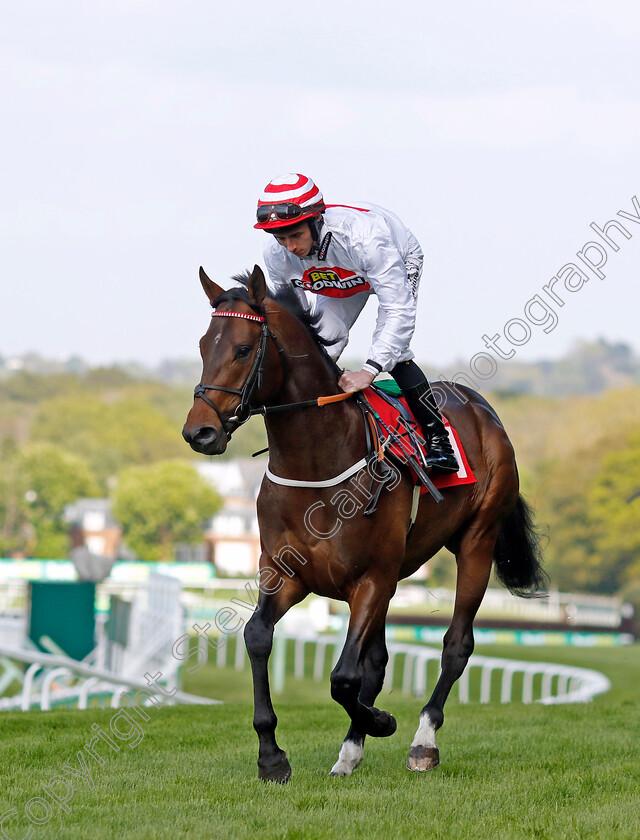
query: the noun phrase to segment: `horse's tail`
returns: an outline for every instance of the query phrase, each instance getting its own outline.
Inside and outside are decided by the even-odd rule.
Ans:
[[[499,579],[512,593],[521,597],[536,597],[540,595],[540,591],[545,589],[547,579],[542,567],[541,535],[534,525],[532,510],[520,494],[516,506],[504,522],[500,531],[494,551],[494,557],[496,573]]]

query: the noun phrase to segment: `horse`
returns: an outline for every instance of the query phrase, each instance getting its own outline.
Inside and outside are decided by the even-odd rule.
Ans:
[[[456,555],[457,573],[454,613],[443,641],[440,676],[428,702],[423,706],[407,762],[408,770],[428,771],[440,764],[435,735],[444,722],[444,706],[454,682],[460,677],[474,648],[473,622],[487,587],[493,563],[500,580],[514,593],[532,597],[544,584],[541,555],[531,511],[521,495],[513,447],[495,411],[484,398],[468,387],[437,388],[447,396],[441,410],[459,434],[477,483],[447,488],[439,505],[431,494],[421,495],[414,523],[410,526],[414,484],[408,470],[400,467],[392,489],[378,494],[375,515],[354,514],[345,485],[355,466],[366,461],[368,431],[356,399],[346,399],[338,385],[340,369],[330,358],[312,317],[304,311],[294,292],[268,297],[263,271],[258,266],[234,280],[244,283],[226,291],[200,270],[200,281],[213,309],[210,326],[199,343],[204,369],[183,429],[183,437],[195,451],[208,455],[223,454],[233,431],[253,413],[264,414],[270,459],[257,501],[261,546],[258,604],[244,631],[254,684],[254,727],[259,739],[258,777],[283,784],[291,778],[291,764],[275,738],[277,720],[270,694],[268,667],[275,624],[309,593],[348,602],[350,614],[345,644],[330,677],[331,697],[344,708],[351,722],[330,775],[348,777],[363,760],[365,736],[387,737],[397,729],[393,715],[373,705],[382,688],[388,655],[384,639],[387,608],[399,581],[412,575],[443,546]],[[319,395],[327,396],[322,408],[317,407]]]

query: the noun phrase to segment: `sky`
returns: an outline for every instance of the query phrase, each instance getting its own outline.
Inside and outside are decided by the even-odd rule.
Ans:
[[[23,1],[5,5],[0,36],[0,101],[4,123],[0,137],[0,357],[34,351],[53,359],[76,354],[95,364],[132,360],[153,365],[167,358],[196,358],[199,337],[208,326],[209,308],[197,278],[200,264],[222,286],[232,274],[262,262],[263,233],[252,228],[257,197],[269,179],[290,171],[311,175],[331,203],[373,202],[395,211],[422,242],[425,260],[413,347],[419,360],[443,366],[455,359],[479,370],[501,354],[517,361],[560,357],[578,340],[624,341],[640,352],[638,331],[640,240],[640,146],[639,6],[635,2],[464,0],[454,4],[365,0],[298,4],[249,0],[234,4],[197,0]],[[353,332],[346,356],[365,357],[375,317],[375,301],[371,299]],[[608,227],[609,245],[589,226],[617,219],[626,232]],[[543,288],[570,262],[584,273],[564,272],[547,293]],[[581,250],[589,263],[604,262],[601,278],[575,255]]]

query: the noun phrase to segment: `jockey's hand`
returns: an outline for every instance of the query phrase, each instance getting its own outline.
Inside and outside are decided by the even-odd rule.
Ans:
[[[340,388],[347,393],[356,392],[365,389],[372,383],[376,375],[366,370],[361,370],[356,372],[350,371],[345,371],[340,378],[338,384]]]

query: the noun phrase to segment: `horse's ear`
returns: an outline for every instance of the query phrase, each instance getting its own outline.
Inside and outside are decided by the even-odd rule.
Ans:
[[[258,265],[254,265],[254,268],[248,280],[248,289],[250,300],[256,305],[260,306],[265,298],[266,292],[266,283],[264,275],[261,269]]]
[[[202,267],[200,267],[199,272],[200,281],[207,297],[212,304],[225,290],[212,281],[207,275]]]

